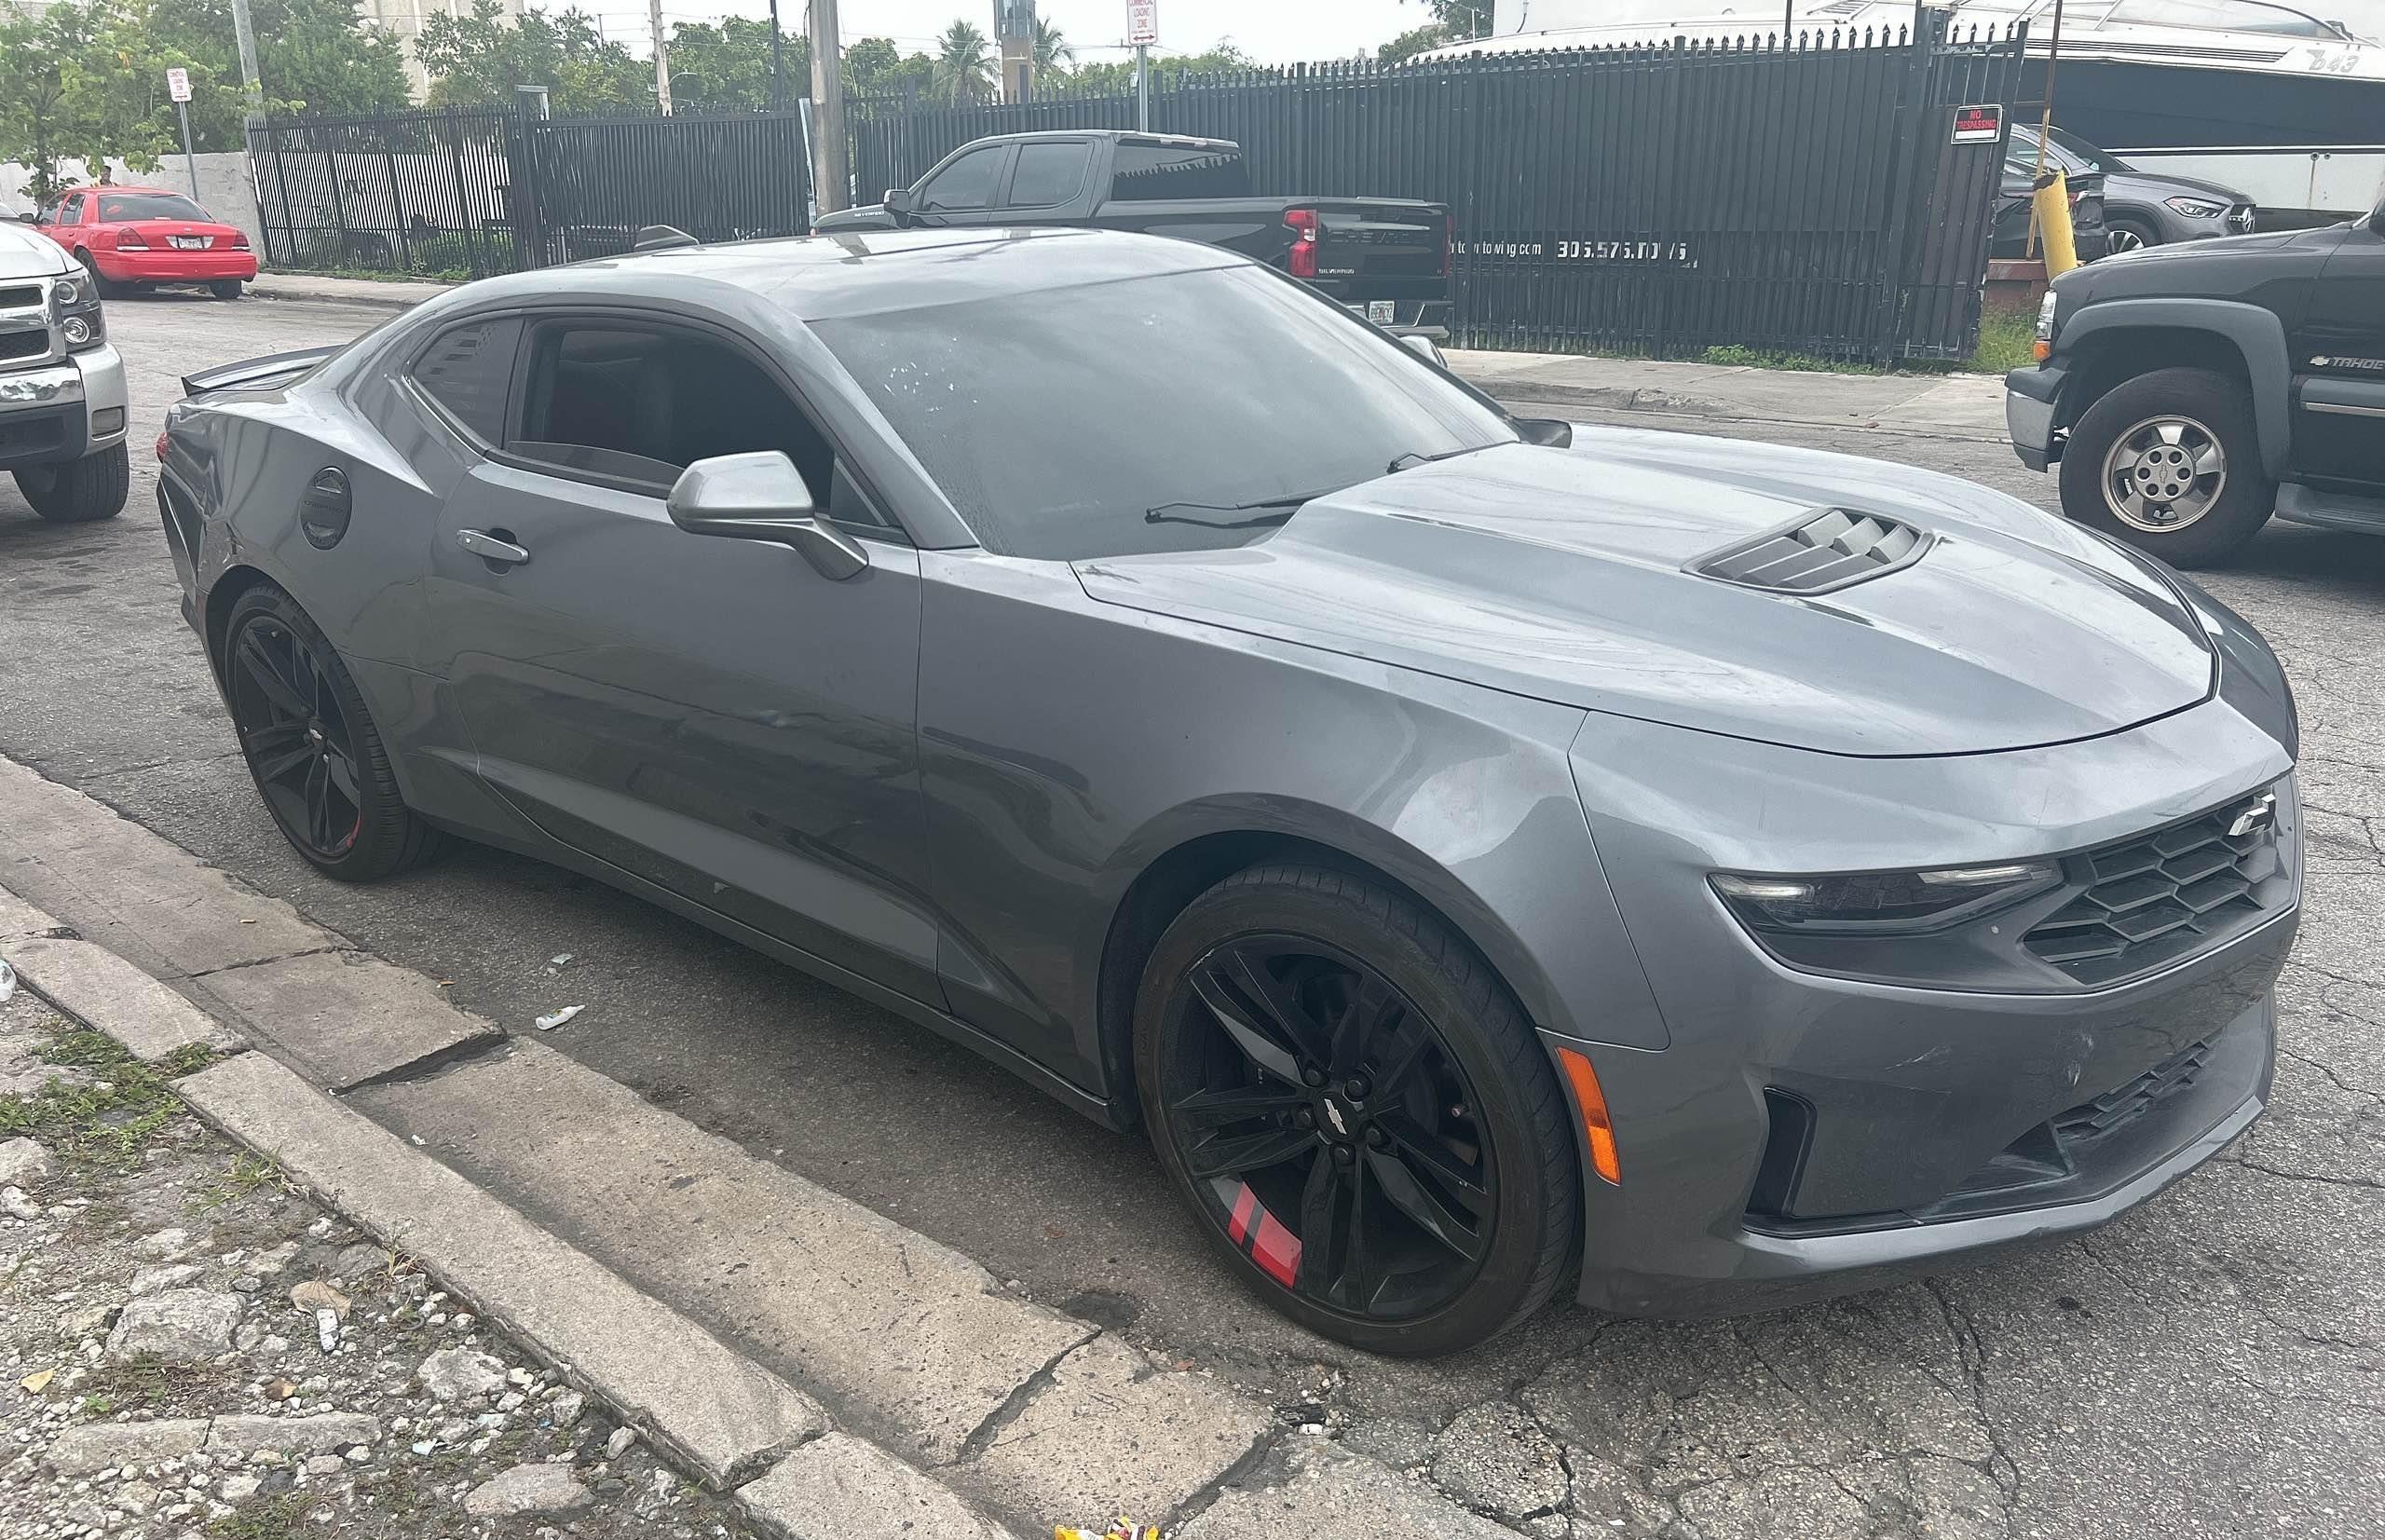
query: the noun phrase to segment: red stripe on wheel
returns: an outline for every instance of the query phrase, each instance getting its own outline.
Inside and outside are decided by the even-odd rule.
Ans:
[[[1238,1246],[1244,1243],[1256,1216],[1264,1218],[1253,1190],[1246,1183],[1239,1187],[1229,1227],[1229,1238]]]
[[[1288,1288],[1293,1286],[1302,1248],[1301,1240],[1270,1215],[1261,1210],[1252,1257],[1268,1274]]]

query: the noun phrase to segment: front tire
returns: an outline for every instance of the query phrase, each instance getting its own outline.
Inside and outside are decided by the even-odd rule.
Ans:
[[[1235,873],[1193,901],[1163,934],[1143,975],[1134,1024],[1140,1099],[1164,1168],[1233,1274],[1275,1309],[1315,1332],[1370,1352],[1430,1357],[1479,1344],[1541,1308],[1574,1262],[1581,1223],[1580,1180],[1565,1097],[1537,1035],[1504,984],[1461,935],[1407,897],[1361,876],[1312,865],[1281,864]]]
[[[13,473],[20,491],[38,516],[49,522],[70,524],[95,522],[114,517],[121,511],[129,496],[129,464],[127,444],[119,443],[72,462],[20,468]]]
[[[323,634],[287,592],[261,582],[236,598],[225,633],[225,695],[251,773],[275,822],[295,851],[324,874],[344,881],[376,881],[421,863],[435,848],[436,831],[404,805],[386,748],[349,673]]]
[[[2115,219],[2107,223],[2107,253],[2114,255],[2143,249],[2161,243],[2160,234],[2150,226],[2139,221],[2128,219]]]
[[[2274,507],[2275,486],[2263,470],[2250,391],[2242,381],[2201,369],[2174,368],[2156,371],[2125,381],[2093,402],[2072,429],[2061,462],[2060,495],[2065,514],[2185,569],[2220,565],[2239,551],[2266,522]]]

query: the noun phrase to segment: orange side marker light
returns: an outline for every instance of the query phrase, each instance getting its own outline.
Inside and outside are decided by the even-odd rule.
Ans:
[[[1583,1124],[1594,1169],[1608,1183],[1620,1186],[1618,1148],[1605,1099],[1594,1070],[1585,1054],[1569,1047],[1559,1047],[1558,1056],[1573,1089]]]

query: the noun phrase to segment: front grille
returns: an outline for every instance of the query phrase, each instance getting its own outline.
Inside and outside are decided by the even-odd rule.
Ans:
[[[43,290],[37,285],[0,287],[0,310],[22,309],[41,307],[44,303]]]
[[[1698,560],[1689,568],[1693,573],[1740,585],[1792,593],[1825,593],[1895,571],[1918,560],[1928,547],[1928,538],[1919,530],[1880,515],[1830,509],[1790,529],[1768,534]]]
[[[2053,1133],[2065,1146],[2101,1138],[2148,1113],[2162,1100],[2189,1089],[2200,1077],[2213,1051],[2213,1044],[2207,1041],[2196,1043],[2167,1059],[2119,1088],[2056,1115],[2050,1123]]]
[[[2265,909],[2264,885],[2282,874],[2274,812],[2260,818],[2261,798],[2255,798],[2073,858],[2069,875],[2085,889],[2024,935],[2023,944],[2031,953],[2084,984],[2101,985],[2150,970],[2197,951],[2242,929]],[[2253,826],[2234,835],[2229,830],[2249,819]]]
[[[0,361],[11,361],[46,356],[49,350],[48,332],[44,329],[0,334]]]

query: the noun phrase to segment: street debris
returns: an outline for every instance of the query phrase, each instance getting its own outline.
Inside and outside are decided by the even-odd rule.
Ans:
[[[559,968],[568,964],[573,961],[576,954],[566,952],[552,957],[550,961],[552,965]]]
[[[1055,1529],[1053,1540],[1162,1540],[1161,1533],[1156,1526],[1138,1526],[1124,1516],[1111,1521],[1109,1527],[1098,1532],[1060,1526]]]
[[[581,1005],[574,1004],[564,1007],[553,1013],[538,1016],[534,1024],[538,1030],[544,1031],[552,1030],[570,1021],[585,1008]]]
[[[330,1308],[339,1319],[345,1319],[352,1307],[350,1300],[333,1286],[320,1280],[307,1280],[293,1287],[290,1292],[293,1307],[303,1312],[312,1313]]]
[[[0,960],[0,1003],[6,1003],[14,994],[17,981],[14,970],[5,960]]]

